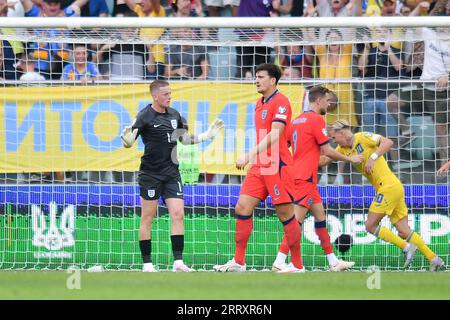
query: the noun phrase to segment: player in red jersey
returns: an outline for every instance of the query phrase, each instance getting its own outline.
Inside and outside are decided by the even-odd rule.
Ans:
[[[291,253],[292,264],[290,269],[286,268],[283,272],[303,272],[304,270],[301,260],[300,249],[300,227],[295,218],[293,204],[291,176],[288,172],[292,163],[292,156],[289,149],[285,128],[290,123],[292,114],[289,99],[277,90],[277,84],[281,76],[281,71],[278,66],[271,64],[262,64],[256,68],[256,81],[257,91],[263,96],[257,101],[254,121],[256,132],[257,145],[248,153],[237,160],[236,167],[240,170],[244,169],[247,164],[252,164],[243,183],[235,210],[237,220],[235,237],[236,247],[234,258],[223,265],[214,265],[214,270],[224,272],[241,272],[246,270],[245,259],[245,254],[247,243],[253,228],[252,216],[254,208],[270,194],[278,216],[283,225],[287,244]]]
[[[323,249],[327,257],[331,271],[341,271],[352,267],[355,262],[350,262],[338,260],[333,251],[326,225],[326,219],[325,212],[317,186],[318,167],[321,153],[335,160],[350,162],[357,164],[363,160],[362,156],[358,155],[350,157],[342,155],[329,145],[329,138],[327,134],[326,125],[323,115],[325,115],[331,101],[332,92],[327,88],[320,86],[314,86],[309,91],[310,110],[302,113],[291,124],[287,130],[288,135],[292,144],[293,156],[295,213],[299,223],[303,222],[308,210],[311,210],[315,218],[315,230],[320,240]],[[284,236],[277,258],[271,268],[275,273],[290,267],[284,262],[290,249]]]

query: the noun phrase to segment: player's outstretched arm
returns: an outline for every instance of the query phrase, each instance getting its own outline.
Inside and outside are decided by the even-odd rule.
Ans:
[[[440,176],[445,175],[443,174],[447,172],[448,170],[449,172],[450,166],[450,161],[441,166],[437,172],[437,175]]]
[[[224,126],[224,125],[223,121],[219,119],[215,119],[209,126],[206,132],[202,133],[201,134],[197,136],[195,135],[191,135],[186,132],[181,136],[180,142],[185,145],[193,144],[197,144],[206,140],[213,140]]]
[[[137,128],[133,130],[131,126],[126,126],[122,132],[121,137],[123,145],[126,148],[131,148],[135,141],[137,136],[138,130]]]

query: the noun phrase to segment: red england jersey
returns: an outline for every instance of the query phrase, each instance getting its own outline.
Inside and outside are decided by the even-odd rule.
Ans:
[[[306,111],[294,120],[289,128],[289,135],[293,150],[293,159],[294,163],[293,168],[295,174],[293,179],[308,180],[314,183],[317,183],[318,168],[320,156],[320,147],[329,142],[329,138],[327,134],[325,121],[323,117],[313,111]]]
[[[254,121],[256,132],[256,140],[258,145],[270,131],[273,122],[280,122],[285,124],[286,126],[283,133],[280,138],[277,145],[269,147],[265,153],[259,155],[257,160],[254,166],[265,167],[276,164],[280,159],[284,164],[288,165],[292,164],[292,157],[288,145],[288,139],[287,130],[291,120],[292,111],[289,99],[277,90],[265,101],[263,96],[257,101]],[[273,154],[275,152],[280,155]]]

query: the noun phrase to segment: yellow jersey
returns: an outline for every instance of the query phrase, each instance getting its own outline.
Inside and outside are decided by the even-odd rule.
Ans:
[[[358,154],[362,155],[364,159],[363,162],[357,165],[353,165],[357,170],[369,180],[374,187],[376,192],[383,186],[390,186],[398,184],[402,185],[400,181],[390,169],[383,155],[376,160],[371,174],[367,174],[364,169],[367,162],[370,157],[378,148],[381,139],[380,135],[368,132],[361,132],[354,134],[353,145],[350,147],[343,147],[339,146],[335,149],[342,154],[349,156]]]
[[[140,28],[140,35],[141,39],[146,40],[156,40],[161,37],[165,30],[164,28]],[[151,46],[151,51],[153,55],[154,59],[156,63],[165,63],[165,55],[164,46],[161,44],[155,44]],[[142,10],[141,5],[135,4],[134,11],[139,17],[166,17],[165,9],[161,5],[159,13],[153,11],[147,16],[145,14]]]

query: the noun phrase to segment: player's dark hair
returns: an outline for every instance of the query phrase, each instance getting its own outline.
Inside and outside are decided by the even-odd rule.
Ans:
[[[157,91],[162,87],[170,86],[169,85],[169,83],[167,81],[163,80],[154,80],[150,85],[150,93],[153,94]]]
[[[277,85],[280,78],[281,78],[282,72],[279,66],[278,66],[274,64],[270,64],[264,63],[265,64],[260,64],[256,69],[255,74],[260,71],[267,71],[269,77],[274,78],[276,79],[276,83]]]
[[[328,88],[321,86],[314,86],[310,89],[309,90],[309,102],[312,103],[316,101],[319,98],[326,96],[326,94],[331,93],[331,92]]]

